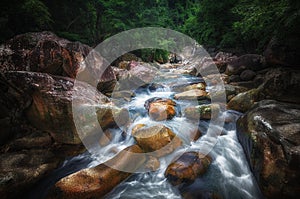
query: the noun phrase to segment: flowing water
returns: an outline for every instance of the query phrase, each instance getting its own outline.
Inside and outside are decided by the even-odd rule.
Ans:
[[[106,199],[115,199],[122,198],[126,199],[135,198],[153,198],[162,199],[166,198],[173,199],[182,198],[180,192],[191,198],[210,198],[211,193],[215,193],[225,199],[257,199],[262,198],[259,189],[247,163],[243,150],[237,139],[235,122],[241,114],[234,111],[224,111],[220,117],[231,118],[232,122],[227,123],[223,126],[212,126],[222,130],[222,135],[218,136],[215,145],[209,154],[214,159],[206,173],[191,184],[174,187],[169,183],[164,176],[165,169],[172,159],[182,151],[197,149],[198,145],[206,139],[201,137],[196,142],[190,142],[182,132],[189,131],[195,124],[181,115],[179,111],[194,103],[189,101],[176,101],[178,104],[178,114],[172,120],[161,122],[152,121],[147,115],[144,105],[145,101],[153,97],[157,97],[172,98],[175,93],[172,91],[171,87],[178,84],[199,82],[204,81],[200,78],[182,75],[173,75],[171,70],[159,77],[154,81],[165,86],[151,92],[147,87],[136,90],[136,95],[130,102],[119,104],[130,111],[132,122],[129,128],[129,132],[133,126],[140,123],[146,124],[150,126],[161,123],[170,128],[183,140],[183,146],[170,155],[160,159],[161,166],[156,172],[136,173],[116,187],[110,193],[105,196]],[[102,148],[97,155],[92,155],[88,152],[66,160],[60,168],[56,170],[47,178],[39,182],[35,190],[29,194],[29,198],[40,198],[44,197],[50,187],[61,178],[81,169],[95,166],[113,157],[112,151],[123,149],[134,142],[133,138],[120,133],[116,132],[113,134],[116,135],[108,146]],[[201,131],[205,133],[209,126],[209,121],[201,121],[197,125]]]

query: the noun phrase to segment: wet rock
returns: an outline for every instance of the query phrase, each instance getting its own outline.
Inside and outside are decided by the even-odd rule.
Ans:
[[[166,87],[164,85],[157,83],[151,83],[148,88],[151,92],[155,91],[159,89],[163,89]]]
[[[192,90],[198,89],[200,90],[204,90],[205,92],[206,86],[204,82],[203,83],[189,84],[185,84],[174,86],[172,88],[173,91],[178,92],[182,92]]]
[[[197,178],[204,174],[207,170],[212,161],[211,157],[207,155],[208,156],[205,156],[197,152],[186,152],[178,158],[171,163],[167,168],[165,172],[165,175],[169,182],[173,185],[178,185],[184,183],[190,183],[194,181]]]
[[[193,90],[186,91],[181,93],[175,94],[174,97],[176,100],[198,100],[207,99],[208,97],[208,93],[205,91],[197,89],[193,89]]]
[[[262,191],[266,198],[298,198],[300,193],[299,184],[300,174],[299,170],[300,160],[300,151],[299,153],[300,137],[299,131],[300,123],[300,106],[295,104],[284,103],[271,100],[265,100],[260,102],[237,121],[238,138],[244,150],[248,161]]]
[[[1,198],[22,198],[22,193],[23,193],[33,186],[36,182],[58,166],[59,162],[55,156],[52,152],[46,150],[36,149],[29,150],[24,150],[17,152],[6,153],[0,155],[1,162],[0,163],[0,190]]]
[[[112,133],[110,129],[106,129],[101,136],[99,140],[100,147],[101,145],[102,147],[108,145],[112,139],[113,137]]]
[[[199,139],[202,135],[202,132],[198,129],[200,128],[197,127],[193,128],[190,130],[185,131],[181,132],[182,135],[188,138],[189,141],[195,141]]]
[[[243,82],[244,81],[248,81],[253,80],[256,75],[256,73],[254,71],[250,70],[246,70],[244,71],[240,74],[240,77]]]
[[[210,119],[215,118],[219,115],[220,109],[220,105],[218,104],[208,104],[206,105],[202,105],[190,107],[187,107],[184,111],[184,115],[189,119],[199,120],[200,119]]]
[[[159,121],[168,120],[173,118],[176,114],[176,103],[170,99],[164,98],[151,98],[145,102],[145,107],[148,112],[149,116],[152,120]]]
[[[252,89],[248,91],[241,93],[232,98],[227,105],[227,108],[241,112],[245,112],[251,108],[254,104],[262,99],[260,95],[261,91],[261,88],[257,89]]]
[[[119,184],[131,175],[132,173],[125,171],[130,171],[134,172],[145,163],[146,159],[141,148],[137,145],[133,145],[125,149],[119,153],[113,158],[104,163],[92,168],[87,168],[65,177],[56,183],[54,187],[50,191],[47,198],[72,198],[76,199],[91,198],[101,198]],[[114,168],[110,167],[113,166]]]
[[[239,74],[243,71],[247,69],[253,70],[256,71],[264,69],[266,66],[265,60],[263,56],[254,54],[248,54],[240,56],[236,59],[235,59],[228,63],[227,68],[225,73],[228,75],[235,75]]]
[[[145,168],[148,169],[152,170],[150,171],[154,171],[158,169],[159,169],[160,165],[159,159],[153,156],[148,156],[147,161],[145,164]]]
[[[189,191],[184,191],[182,194],[183,198],[186,199],[223,199],[223,197],[219,194],[215,192],[211,191],[195,190],[187,190]]]
[[[148,127],[140,125],[134,129],[138,129],[132,131],[132,135],[133,135],[138,145],[146,152],[153,152],[153,156],[158,157],[159,157],[163,156],[172,152],[178,147],[182,144],[182,141],[169,128],[163,125],[157,125]]]

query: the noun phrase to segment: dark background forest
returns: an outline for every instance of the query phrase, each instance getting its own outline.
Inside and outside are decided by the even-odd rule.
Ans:
[[[250,52],[261,53],[272,37],[285,38],[299,36],[300,19],[300,0],[226,0],[222,1],[204,0],[132,0],[128,1],[124,0],[2,0],[0,3],[1,10],[0,19],[0,43],[18,34],[33,31],[49,30],[54,32],[58,35],[73,41],[79,41],[93,46],[113,35],[122,31],[134,28],[151,26],[154,27],[164,27],[179,31],[190,36],[195,39],[201,44],[205,46],[209,46],[220,49],[237,49],[243,52]]]

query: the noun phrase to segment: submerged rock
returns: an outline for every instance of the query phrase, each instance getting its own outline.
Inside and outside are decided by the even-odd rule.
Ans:
[[[132,134],[134,137],[138,145],[146,152],[153,152],[153,156],[159,157],[163,156],[172,152],[178,147],[182,144],[182,142],[180,138],[167,127],[163,125],[157,125],[148,127],[141,124],[133,128]]]
[[[146,157],[143,153],[142,149],[138,145],[133,145],[123,150],[119,153],[113,158],[104,163],[92,168],[84,169],[61,179],[55,185],[50,191],[47,198],[62,198],[79,199],[98,198],[102,197],[127,178],[133,173],[125,171],[130,171],[134,172],[145,163]],[[110,167],[113,166],[114,168]]]
[[[246,155],[248,161],[262,191],[266,198],[272,198],[276,199],[283,198],[298,198],[300,193],[299,185],[300,173],[300,135],[299,131],[300,127],[300,105],[278,102],[269,100],[265,100],[260,102],[237,121],[237,135]]]
[[[202,105],[190,107],[187,107],[184,111],[184,115],[189,119],[193,119],[197,120],[202,119],[210,119],[215,118],[219,115],[220,111],[221,108],[219,104],[209,104],[205,105]]]
[[[173,100],[165,98],[152,98],[148,100],[147,100],[144,105],[148,112],[149,116],[152,120],[159,121],[168,120],[173,118],[176,114],[176,102],[173,101]]]
[[[165,172],[166,177],[173,186],[178,185],[184,183],[189,183],[193,182],[196,178],[204,174],[207,170],[212,161],[211,157],[207,155],[208,156],[204,156],[204,155],[197,152],[186,152],[170,164],[167,168]]]

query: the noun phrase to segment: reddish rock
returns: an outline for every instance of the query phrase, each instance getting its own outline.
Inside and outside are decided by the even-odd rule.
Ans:
[[[130,171],[134,172],[145,163],[146,159],[141,148],[137,145],[133,145],[125,149],[119,153],[113,158],[104,163],[92,168],[84,169],[68,176],[58,181],[55,185],[50,191],[47,198],[60,198],[77,199],[100,198],[109,192],[115,187],[131,175],[131,173],[125,171]],[[114,167],[120,169],[118,170],[113,168],[108,165],[114,165]],[[138,156],[134,155],[138,153]]]
[[[151,119],[154,120],[159,121],[171,119],[176,115],[176,108],[175,110],[176,103],[170,99],[158,98],[151,98],[145,102],[145,108],[146,108]]]
[[[74,78],[80,73],[83,73],[80,79],[90,83],[96,87],[97,83],[112,82],[116,79],[111,67],[107,67],[105,70],[100,67],[104,63],[102,56],[98,53],[94,51],[87,45],[76,42],[71,42],[65,39],[61,38],[50,32],[43,32],[29,33],[18,35],[4,43],[0,48],[0,60],[1,64],[0,71],[26,71],[47,73],[55,75],[66,76]]]
[[[178,185],[184,183],[188,183],[192,182],[198,177],[199,177],[204,174],[207,170],[212,161],[211,157],[207,155],[208,156],[205,156],[197,152],[187,152],[183,154],[169,165],[166,170],[165,173],[166,178],[167,178],[172,185]]]

